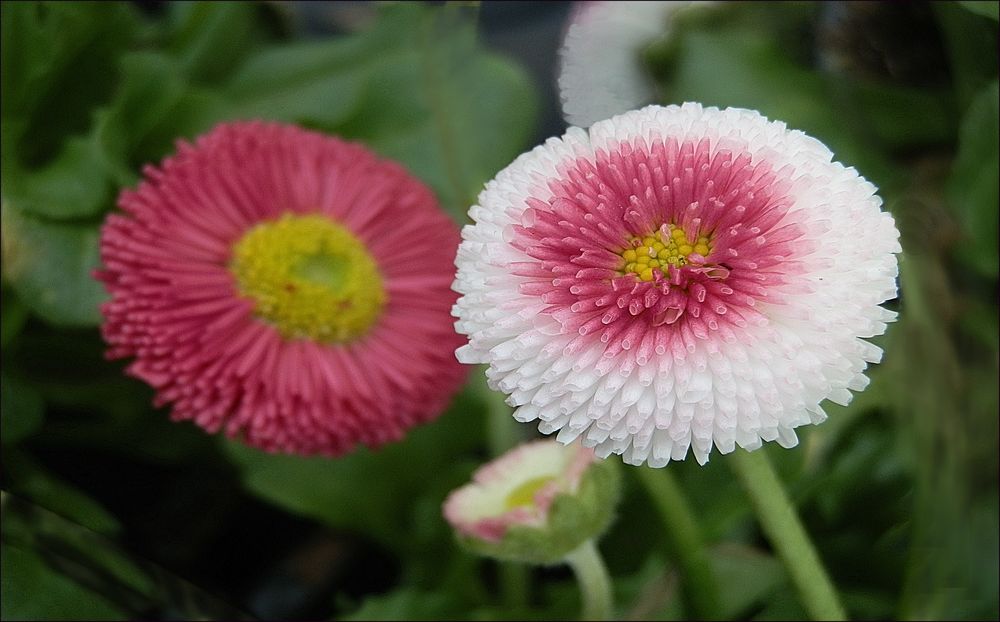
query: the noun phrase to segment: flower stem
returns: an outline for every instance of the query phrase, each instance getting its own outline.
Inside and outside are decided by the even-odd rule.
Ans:
[[[717,619],[721,615],[718,609],[718,583],[706,552],[701,532],[694,514],[673,473],[666,469],[640,467],[635,470],[660,513],[683,576],[682,584],[685,598],[691,608],[690,616],[699,619]]]
[[[581,620],[611,620],[613,605],[613,598],[609,576],[601,555],[596,546],[594,540],[590,539],[565,557],[566,563],[570,565],[577,579],[581,592],[583,603]]]
[[[846,615],[834,587],[821,562],[819,557],[765,451],[761,449],[753,452],[738,450],[732,454],[731,465],[749,496],[763,530],[787,569],[806,609],[813,620],[847,620]]]

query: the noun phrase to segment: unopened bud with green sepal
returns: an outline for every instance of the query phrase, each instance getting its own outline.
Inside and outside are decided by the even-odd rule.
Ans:
[[[473,477],[473,482],[452,492],[444,504],[444,515],[456,530],[460,543],[471,551],[494,558],[537,564],[554,564],[563,561],[568,554],[587,541],[599,537],[612,522],[620,493],[620,476],[617,463],[597,459],[592,450],[577,443],[565,446],[550,439],[523,444],[480,468]]]

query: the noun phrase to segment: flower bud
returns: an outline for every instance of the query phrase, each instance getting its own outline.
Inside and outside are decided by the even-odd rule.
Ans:
[[[597,459],[593,450],[576,443],[566,446],[550,439],[523,444],[480,468],[475,474],[471,483],[452,492],[444,504],[444,516],[455,529],[461,544],[474,552],[499,559],[539,564],[555,564],[585,542],[600,535],[610,523],[619,497],[619,476],[616,463]]]

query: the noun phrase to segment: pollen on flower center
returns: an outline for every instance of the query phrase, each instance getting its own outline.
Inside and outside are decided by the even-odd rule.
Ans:
[[[241,293],[255,301],[255,314],[276,327],[285,339],[306,338],[321,342],[346,342],[363,335],[378,317],[387,297],[377,265],[361,241],[345,228],[325,216],[286,214],[276,220],[262,223],[249,230],[233,247],[230,267]]]
[[[624,261],[623,274],[632,274],[642,281],[653,281],[656,274],[665,275],[671,265],[679,268],[689,263],[695,255],[706,257],[712,252],[712,242],[710,236],[702,235],[696,237],[688,235],[682,228],[672,224],[665,224],[655,231],[642,237],[634,236],[629,239],[627,248],[619,254]]]

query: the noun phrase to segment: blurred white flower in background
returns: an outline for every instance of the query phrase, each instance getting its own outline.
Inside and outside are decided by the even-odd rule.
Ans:
[[[655,84],[643,66],[640,55],[643,48],[668,31],[675,12],[690,6],[708,2],[631,0],[579,2],[570,18],[570,24],[560,52],[560,70],[558,82],[564,117],[570,125],[588,127],[595,122],[654,102]]]

